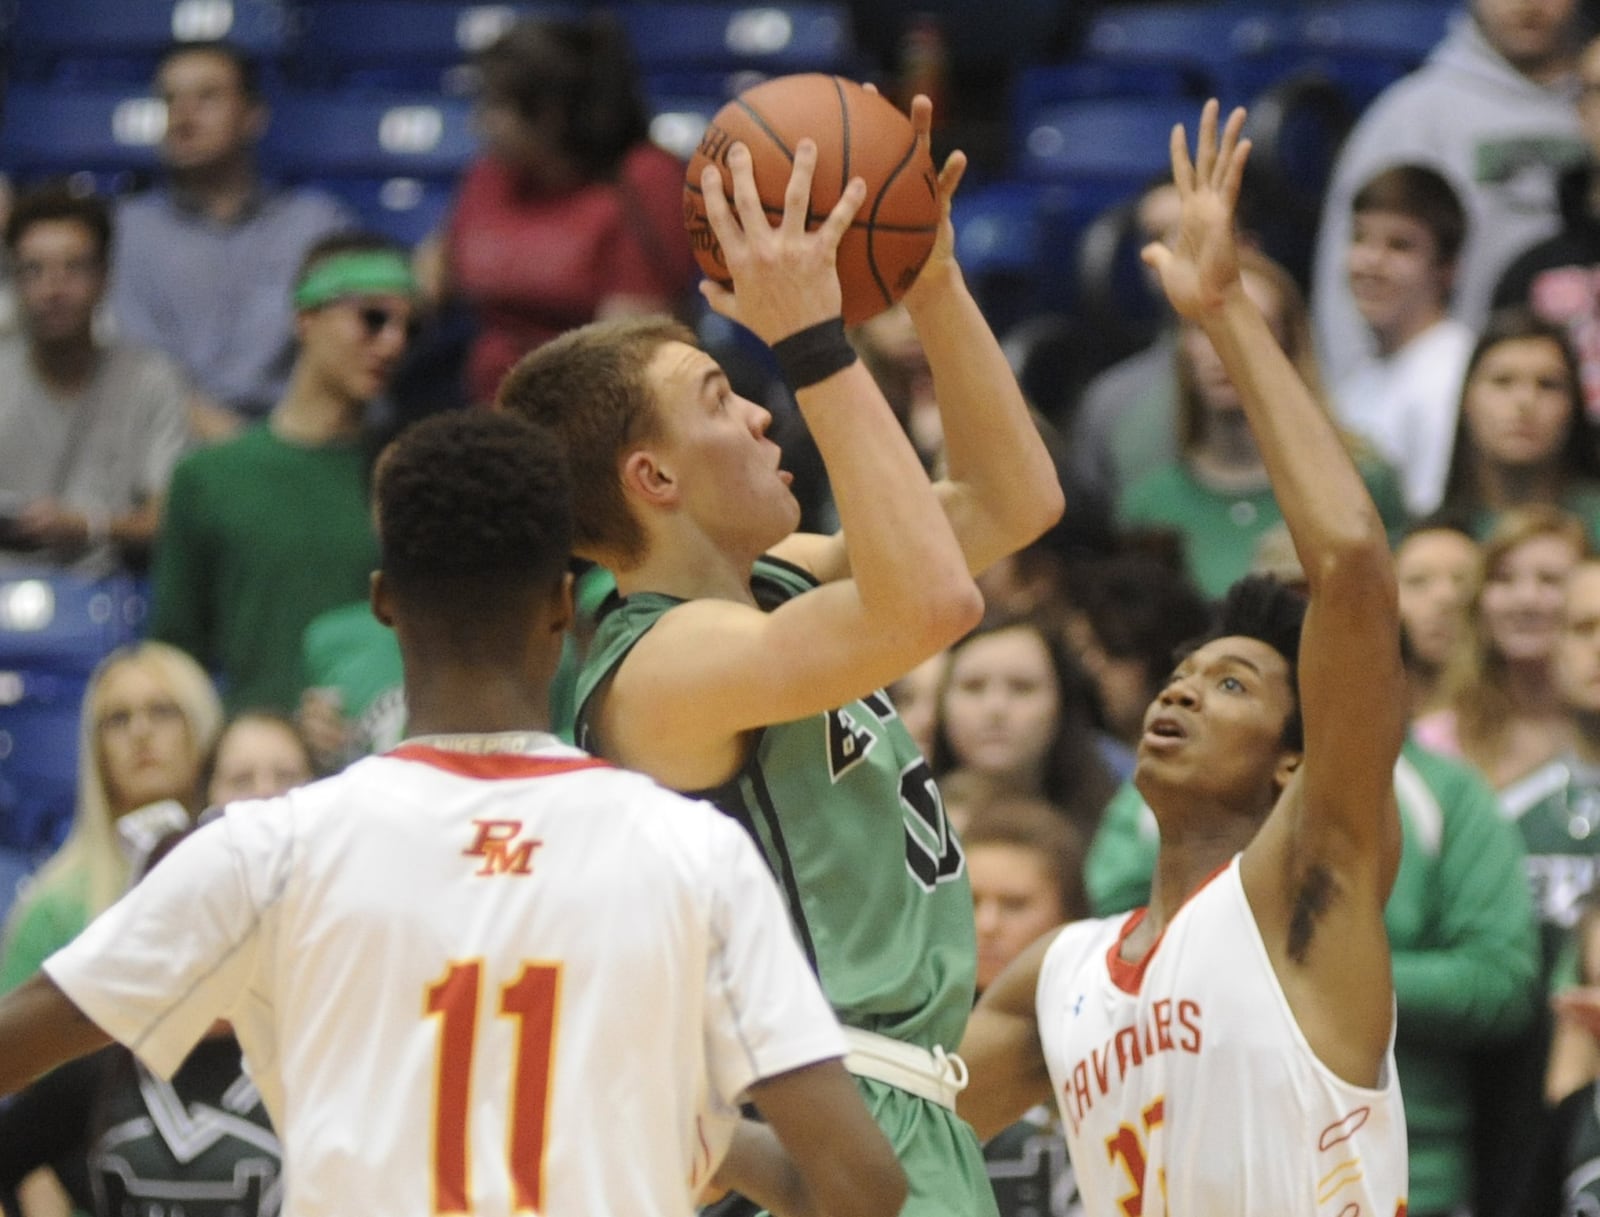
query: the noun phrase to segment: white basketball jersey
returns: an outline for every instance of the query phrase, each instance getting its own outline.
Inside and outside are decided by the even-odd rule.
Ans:
[[[1390,1051],[1381,1090],[1342,1082],[1313,1056],[1280,988],[1243,890],[1237,858],[1186,902],[1139,966],[1118,959],[1119,946],[1144,913],[1069,925],[1052,945],[1041,967],[1036,1008],[1044,1050],[1085,1207],[1090,1213],[1137,1217],[1390,1217],[1405,1214],[1407,1155],[1401,1098]]]
[[[171,1073],[218,1014],[231,1020],[285,1147],[286,1217],[461,1213],[688,1217],[695,1190],[725,1153],[742,1094],[753,1081],[845,1053],[841,1032],[799,950],[772,880],[745,834],[723,815],[553,743],[531,754],[474,755],[411,744],[276,800],[235,805],[187,841],[45,968],[77,1006],[164,1076]]]

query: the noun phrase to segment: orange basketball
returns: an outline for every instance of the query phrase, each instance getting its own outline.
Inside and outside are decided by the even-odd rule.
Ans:
[[[918,148],[910,119],[887,100],[844,78],[819,74],[803,74],[774,78],[743,92],[714,115],[685,174],[684,217],[700,267],[708,277],[725,286],[733,286],[718,243],[706,217],[700,180],[705,164],[716,163],[731,196],[732,180],[724,159],[733,142],[743,141],[751,152],[756,187],[771,220],[782,216],[784,196],[798,140],[810,136],[819,148],[807,227],[816,228],[833,208],[851,177],[861,176],[867,184],[867,196],[838,249],[837,262],[846,325],[862,322],[894,304],[912,284],[932,248],[939,220],[936,172],[927,151]]]

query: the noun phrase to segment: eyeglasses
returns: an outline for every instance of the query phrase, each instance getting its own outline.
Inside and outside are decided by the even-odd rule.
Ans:
[[[104,734],[124,734],[130,730],[136,717],[142,715],[153,726],[163,726],[175,724],[184,720],[183,710],[174,702],[169,700],[155,700],[139,706],[121,707],[104,713],[97,719],[97,729]]]
[[[407,341],[414,339],[419,329],[419,322],[406,310],[375,305],[358,305],[356,307],[356,315],[362,326],[366,340],[376,340],[391,324],[400,326]]]

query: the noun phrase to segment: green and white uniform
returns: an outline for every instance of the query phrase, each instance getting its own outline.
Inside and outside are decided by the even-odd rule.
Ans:
[[[1518,826],[1526,849],[1527,874],[1541,928],[1544,975],[1558,986],[1573,983],[1567,942],[1585,898],[1595,891],[1600,874],[1600,771],[1568,755],[1547,764],[1500,792],[1501,812]]]
[[[885,694],[880,691],[840,708],[754,731],[745,762],[734,778],[715,790],[687,792],[707,799],[740,823],[758,844],[785,898],[793,926],[833,1008],[845,1025],[931,1050],[958,1045],[974,998],[976,949],[972,898],[962,853],[927,766]],[[883,1083],[858,1078],[870,1108],[906,1166],[912,1191],[902,1216],[993,1214],[994,1204],[977,1139],[968,1126],[942,1106]],[[681,599],[656,593],[642,593],[606,604],[579,676],[577,741],[585,749],[603,756],[607,746],[591,732],[593,694],[616,670],[637,642]],[[767,611],[817,586],[811,574],[770,557],[758,562],[751,579],[758,602]]]

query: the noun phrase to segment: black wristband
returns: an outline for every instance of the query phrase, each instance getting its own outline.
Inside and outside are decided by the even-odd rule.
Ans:
[[[792,390],[798,391],[814,385],[856,362],[857,354],[846,338],[842,318],[837,316],[802,329],[773,344],[771,350],[784,378]]]

